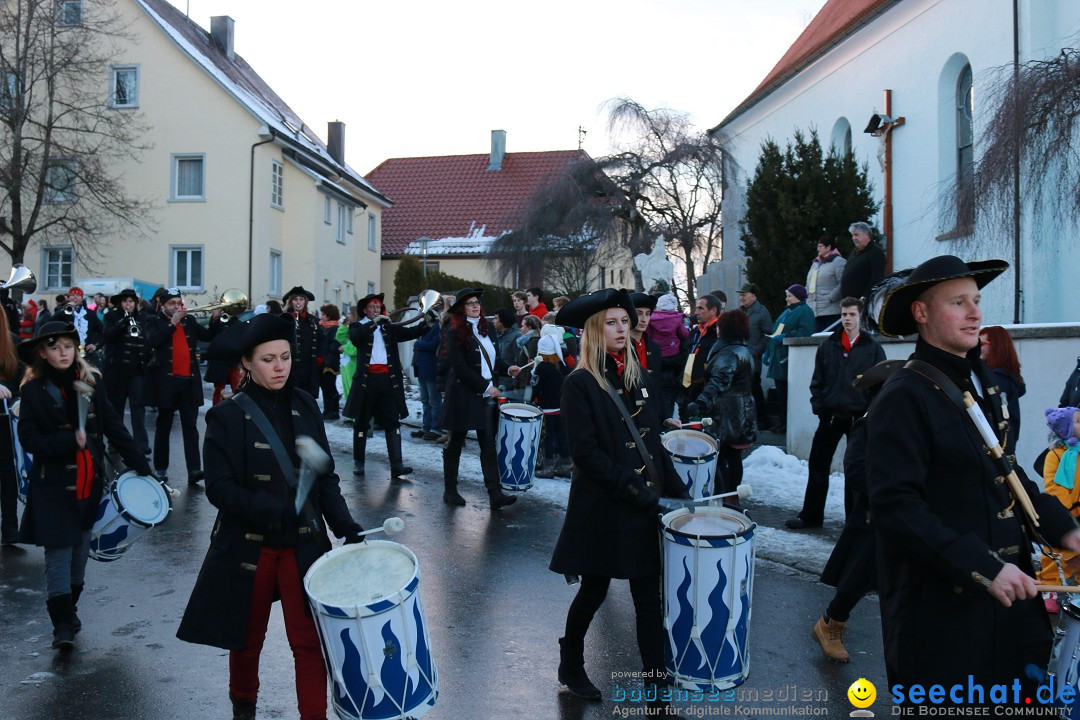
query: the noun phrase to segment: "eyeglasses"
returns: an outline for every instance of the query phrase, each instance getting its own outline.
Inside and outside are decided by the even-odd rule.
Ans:
[[[463,304],[467,307],[470,306],[480,306],[482,302],[475,300],[469,300],[471,301],[467,301]]]

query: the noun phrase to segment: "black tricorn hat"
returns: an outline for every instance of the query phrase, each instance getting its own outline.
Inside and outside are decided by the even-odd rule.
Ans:
[[[657,297],[641,292],[633,292],[630,296],[632,302],[637,309],[646,308],[651,311],[655,311],[658,300]]]
[[[1010,267],[1004,260],[991,260],[966,263],[956,256],[944,255],[927,260],[910,272],[904,283],[886,292],[877,321],[878,327],[883,335],[894,337],[911,335],[917,332],[917,325],[911,312],[911,305],[924,292],[935,285],[949,280],[969,277],[973,278],[980,289]]]
[[[562,307],[556,317],[556,324],[564,327],[583,328],[587,320],[595,314],[613,308],[623,308],[631,319],[636,318],[636,310],[629,292],[624,289],[609,288],[596,291],[577,297]]]
[[[117,294],[110,297],[110,304],[118,307],[125,297],[129,297],[137,303],[139,302],[139,297],[134,289],[125,289]]]
[[[295,323],[271,313],[261,313],[244,322],[232,326],[218,334],[211,342],[205,354],[207,359],[235,362],[257,345],[276,340],[285,340],[291,343],[295,338]]]
[[[475,297],[478,299],[483,296],[484,289],[475,289],[470,287],[466,287],[458,291],[455,295],[455,300],[451,306],[451,310],[463,312],[463,310],[458,311],[457,308],[463,308],[466,300],[471,297]]]
[[[863,373],[856,376],[851,384],[855,387],[862,389],[870,389],[884,382],[897,370],[904,366],[907,361],[898,359],[881,361],[870,368]]]
[[[37,357],[36,352],[37,348],[43,343],[51,344],[61,337],[70,337],[77,347],[80,343],[79,333],[71,323],[57,320],[50,320],[39,327],[32,339],[28,339],[20,343],[16,347],[17,354],[24,364],[31,365]]]
[[[302,295],[306,297],[309,302],[314,302],[315,298],[314,294],[306,290],[301,286],[295,286],[286,293],[283,297],[283,302],[288,302],[293,295]]]
[[[384,293],[373,294],[373,293],[362,298],[357,302],[357,306],[361,313],[362,313],[370,301],[377,299],[385,305],[384,298]]]

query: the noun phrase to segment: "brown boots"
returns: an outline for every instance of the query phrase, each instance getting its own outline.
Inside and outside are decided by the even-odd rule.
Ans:
[[[849,662],[850,657],[843,643],[843,638],[845,623],[823,617],[819,617],[812,631],[812,635],[819,643],[825,656],[833,660],[841,662]]]

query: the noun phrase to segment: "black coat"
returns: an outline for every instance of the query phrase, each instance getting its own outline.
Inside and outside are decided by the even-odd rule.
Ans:
[[[293,519],[294,492],[286,485],[282,494],[271,489],[283,482],[272,449],[254,423],[231,397],[206,412],[207,429],[204,450],[207,498],[219,511],[206,556],[176,636],[182,640],[232,650],[244,649],[255,572],[266,535],[282,531],[284,513],[289,510]],[[360,526],[352,518],[339,490],[338,477],[332,468],[318,478],[309,496],[318,524],[317,531],[298,531],[295,536],[296,559],[301,580],[313,562],[331,547],[326,531],[326,525],[340,538],[360,531]],[[305,392],[289,389],[282,391],[291,397],[292,436],[308,435],[328,451],[324,426],[314,399]],[[298,465],[294,449],[289,447],[291,459]],[[261,401],[258,405],[270,414]]]
[[[68,399],[61,396],[57,385],[51,383],[57,395],[49,391],[45,378],[36,378],[22,385],[18,434],[24,450],[32,454],[34,459],[29,481],[29,491],[20,529],[20,542],[48,547],[70,547],[80,544],[82,533],[93,526],[104,487],[111,479],[106,476],[104,460],[104,440],[106,436],[128,466],[141,475],[151,475],[150,466],[108,400],[99,378],[91,395],[86,424],[87,445],[95,469],[89,499],[80,503],[76,496],[76,457],[79,450],[75,438],[77,415],[74,409],[74,390],[67,389]]]
[[[320,389],[319,375],[321,371],[320,365],[327,352],[325,333],[321,332],[316,315],[306,311],[302,317],[292,312],[283,312],[281,317],[295,324],[295,338],[292,344],[293,352],[290,379],[294,387],[304,390],[316,397]]]
[[[661,380],[661,373],[663,361],[662,354],[659,346],[646,335],[642,335],[645,345],[646,364],[645,368],[652,377],[655,385],[659,388]],[[636,354],[637,348],[632,339],[630,344]]]
[[[1003,370],[995,368],[993,372],[993,378],[1002,393],[1006,395],[1009,420],[1009,431],[1003,447],[1006,454],[1015,456],[1015,451],[1021,428],[1021,417],[1019,399],[1026,394],[1026,385]]]
[[[564,574],[593,574],[615,578],[635,578],[660,574],[660,546],[658,535],[657,508],[640,508],[632,489],[648,480],[647,473],[637,474],[644,464],[620,413],[607,393],[587,371],[580,369],[571,373],[563,383],[561,415],[569,441],[574,467],[565,520],[549,566],[552,571]],[[686,498],[688,494],[660,440],[661,421],[656,386],[647,373],[642,373],[642,384],[628,396],[615,370],[614,361],[608,358],[607,379],[619,391],[637,425],[648,452],[661,476],[662,488],[652,488],[659,496]]]
[[[130,334],[131,322],[124,310],[114,309],[105,314],[103,337],[105,342],[103,372],[107,374],[119,372],[129,375],[143,375],[146,346],[138,316],[134,319],[141,333],[134,337]]]
[[[103,327],[102,322],[98,317],[96,311],[91,310],[82,305],[81,307],[85,312],[84,317],[87,323],[85,336],[82,345],[93,345],[97,346],[96,352],[101,348],[103,337]],[[67,321],[70,316],[61,314],[61,318]],[[17,323],[14,327],[18,327]]]
[[[694,359],[691,377],[691,383],[687,388],[688,397],[693,397],[700,394],[705,382],[706,368],[709,353],[718,340],[717,325],[714,324],[701,335],[699,341],[700,328],[691,329],[689,351]],[[678,379],[679,387],[683,387],[682,383],[683,373],[681,373]],[[694,341],[697,341],[697,351],[694,355]]]
[[[852,507],[839,538],[822,572],[821,581],[845,593],[862,594],[875,590],[877,585],[876,541],[870,513],[867,486],[867,425],[865,416],[856,419],[847,435],[847,444],[844,457],[845,491],[852,497]]]
[[[398,343],[416,339],[423,336],[429,328],[425,322],[420,322],[404,327],[390,327],[388,322],[359,321],[351,324],[349,330],[349,339],[356,348],[353,380],[343,413],[345,417],[354,418],[359,417],[367,387],[370,360],[374,342],[374,332],[380,332],[385,345],[390,379],[394,392],[399,418],[408,417],[408,411],[405,401],[403,379],[403,370],[398,351]]]
[[[172,343],[174,328],[172,321],[161,311],[144,320],[144,335],[150,358],[147,364],[147,375],[145,389],[145,404],[170,409],[172,401],[171,393],[157,393],[156,389],[175,379],[172,373]],[[211,341],[224,327],[219,320],[211,320],[209,327],[204,328],[192,316],[186,315],[180,322],[189,347],[191,374],[190,391],[195,407],[200,407],[203,403],[203,391],[200,368],[197,356],[197,341]]]
[[[842,328],[833,332],[818,348],[815,359],[815,366],[810,386],[812,412],[820,416],[833,416],[851,419],[861,417],[867,410],[870,398],[868,391],[856,388],[852,384],[855,378],[864,373],[879,362],[885,360],[884,350],[867,332],[861,332],[845,359],[842,341],[844,332]]]
[[[1063,392],[1059,401],[1059,407],[1080,407],[1080,356],[1077,360],[1077,365],[1066,382]]]
[[[879,587],[888,683],[966,684],[969,673],[985,687],[1023,677],[1026,663],[1046,667],[1052,632],[1040,597],[1003,607],[985,591],[1006,561],[1033,575],[1029,542],[999,474],[967,416],[927,379],[905,367],[892,376],[870,408],[868,420],[870,507],[879,545]],[[975,370],[987,391],[983,406],[991,425],[1004,435],[1000,395],[989,392],[994,386],[993,376],[979,360],[977,347],[966,359],[949,354],[919,340],[914,356],[939,368],[963,390],[975,392],[969,374]],[[1058,500],[1043,493],[1016,468],[1040,518],[1040,532],[1054,546],[1076,524]]]
[[[757,412],[752,390],[755,362],[749,349],[743,341],[719,341],[709,353],[703,389],[694,401],[702,412],[713,419],[713,425],[705,427],[706,432],[715,437],[721,446],[750,444],[756,439],[757,425]]]
[[[499,357],[488,358],[493,364],[493,380],[483,379],[482,368],[481,346],[468,326],[464,328],[466,335],[464,345],[451,324],[444,329],[445,342],[443,346],[449,366],[440,427],[448,431],[458,430],[484,429],[490,426],[495,416],[485,392],[489,385],[497,381],[498,376],[508,374],[509,366]]]
[[[875,241],[870,241],[862,251],[855,250],[848,257],[841,280],[841,297],[867,298],[871,288],[883,279],[886,263],[885,251]]]

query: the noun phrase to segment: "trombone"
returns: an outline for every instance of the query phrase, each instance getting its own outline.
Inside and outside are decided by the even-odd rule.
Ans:
[[[222,313],[220,323],[229,323],[235,317],[246,311],[249,306],[249,298],[241,289],[231,288],[224,291],[218,302],[185,310],[187,314],[203,312],[210,312],[221,309]]]

